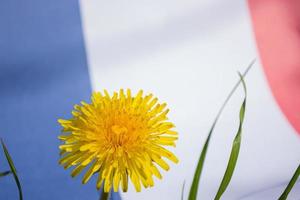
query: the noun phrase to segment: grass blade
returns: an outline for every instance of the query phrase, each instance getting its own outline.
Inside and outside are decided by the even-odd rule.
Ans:
[[[239,73],[242,82],[245,94],[244,100],[240,109],[239,117],[240,123],[239,121],[239,126],[238,131],[234,139],[228,164],[224,175],[222,181],[220,185],[217,193],[215,197],[215,200],[219,200],[225,191],[230,182],[231,179],[236,165],[239,153],[241,141],[242,129],[243,124],[244,120],[246,106],[247,94],[246,84],[245,83],[242,75],[240,74]]]
[[[181,196],[181,200],[184,200],[184,194],[185,186],[185,182],[184,180],[182,187]]]
[[[16,183],[18,188],[19,194],[19,199],[22,200],[23,200],[22,190],[21,185],[19,179],[17,175],[17,173],[16,169],[7,149],[7,148],[4,143],[2,139],[1,142],[5,156],[10,167],[11,171],[12,172]]]
[[[238,87],[242,80],[239,80],[234,86],[228,95],[217,114],[215,119],[210,129],[208,136],[202,149],[194,175],[193,181],[191,186],[188,199],[191,200],[196,200],[198,191],[199,183],[204,164],[205,159],[210,140],[212,134],[216,124],[219,119],[220,116],[228,102]],[[243,77],[245,77],[255,62],[255,60],[253,60],[249,65],[243,74]]]
[[[288,184],[286,188],[282,194],[279,198],[278,200],[286,200],[288,196],[288,195],[292,189],[297,180],[300,175],[300,163],[294,174],[292,178]]]
[[[3,177],[8,175],[12,173],[11,171],[3,171],[5,172],[0,172],[0,177]]]

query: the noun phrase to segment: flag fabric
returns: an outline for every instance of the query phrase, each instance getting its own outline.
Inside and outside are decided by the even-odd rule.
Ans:
[[[257,46],[260,54],[262,64],[273,93],[281,108],[294,128],[300,133],[300,106],[299,102],[300,96],[300,60],[298,53],[300,50],[300,35],[299,31],[300,19],[300,2],[296,0],[283,1],[281,0],[272,1],[268,0],[261,1],[255,0],[250,0],[249,4],[252,22],[257,42]]]
[[[299,16],[300,5],[296,0],[202,1],[189,0],[185,1],[164,0],[160,1],[133,0],[129,1],[102,1],[96,0],[82,1],[32,1],[22,2],[11,0],[0,2],[0,106],[1,104],[0,136],[7,145],[16,166],[23,187],[24,199],[40,200],[87,199],[99,199],[99,193],[95,188],[95,178],[85,185],[81,184],[80,177],[73,178],[58,164],[60,127],[57,122],[57,118],[69,118],[73,105],[83,100],[88,101],[91,91],[107,89],[111,91],[129,87],[136,92],[140,89],[154,94],[167,103],[171,111],[169,117],[175,124],[180,137],[174,150],[180,161],[179,164],[172,164],[169,172],[163,172],[163,180],[155,180],[155,186],[137,194],[131,184],[127,193],[114,193],[112,199],[164,199],[180,199],[182,183],[186,181],[185,198],[188,191],[199,155],[212,122],[225,97],[239,78],[237,71],[243,72],[252,59],[256,58],[256,62],[247,76],[248,98],[241,149],[235,173],[223,199],[257,199],[261,190],[264,199],[277,199],[282,191],[275,189],[279,186],[286,185],[300,161],[300,91],[299,26],[300,21]],[[204,199],[213,199],[226,168],[232,142],[238,126],[238,113],[243,93],[241,88],[234,96],[226,108],[218,123],[211,141],[199,189],[198,195]],[[0,199],[18,199],[17,189],[12,178],[8,176],[0,179]],[[4,155],[0,154],[0,172],[8,169]],[[300,183],[293,191],[293,195],[299,195]]]

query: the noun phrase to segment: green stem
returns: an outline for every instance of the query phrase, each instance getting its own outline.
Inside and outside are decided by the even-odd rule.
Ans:
[[[108,193],[104,192],[104,188],[103,186],[101,190],[100,199],[98,200],[109,200],[110,198],[110,193]]]

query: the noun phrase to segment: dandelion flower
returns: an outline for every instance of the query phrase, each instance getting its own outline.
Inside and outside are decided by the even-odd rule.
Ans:
[[[99,92],[92,93],[91,104],[83,102],[79,105],[75,105],[72,113],[73,117],[68,120],[58,120],[63,128],[62,135],[58,138],[64,142],[60,147],[61,158],[59,162],[66,169],[73,166],[74,168],[71,173],[72,177],[76,176],[83,171],[85,171],[82,181],[84,185],[94,173],[97,177],[96,186],[98,190],[104,184],[104,192],[109,192],[112,187],[114,191],[118,191],[119,185],[125,193],[128,188],[128,180],[130,179],[137,192],[141,191],[142,184],[145,188],[154,186],[153,175],[160,179],[162,178],[158,166],[165,170],[169,170],[169,166],[165,160],[166,158],[176,163],[179,162],[175,155],[163,146],[174,146],[178,136],[177,132],[173,130],[174,124],[168,121],[167,115],[169,111],[166,107],[165,103],[159,104],[157,98],[154,98],[152,94],[144,95],[141,89],[136,96],[131,96],[131,90],[127,89],[126,94],[122,88],[119,93],[115,92],[111,97],[105,89],[103,94]]]

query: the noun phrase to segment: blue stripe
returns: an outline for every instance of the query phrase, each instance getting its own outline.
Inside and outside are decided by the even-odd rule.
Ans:
[[[83,39],[78,2],[67,0],[29,0],[25,1],[11,0],[2,0],[0,4],[0,107],[1,112],[0,119],[0,135],[4,140],[13,158],[22,182],[25,200],[62,200],[69,199],[76,200],[99,199],[99,195],[95,188],[95,180],[91,181],[86,185],[82,186],[80,178],[71,179],[69,171],[65,171],[58,163],[58,149],[59,141],[57,137],[60,133],[60,127],[57,122],[57,118],[68,118],[73,104],[78,103],[82,100],[88,100],[91,90]],[[0,199],[18,199],[17,189],[11,176],[0,179]],[[3,155],[0,151],[0,171],[7,170],[8,166],[5,162]],[[116,194],[114,199],[119,199]]]

